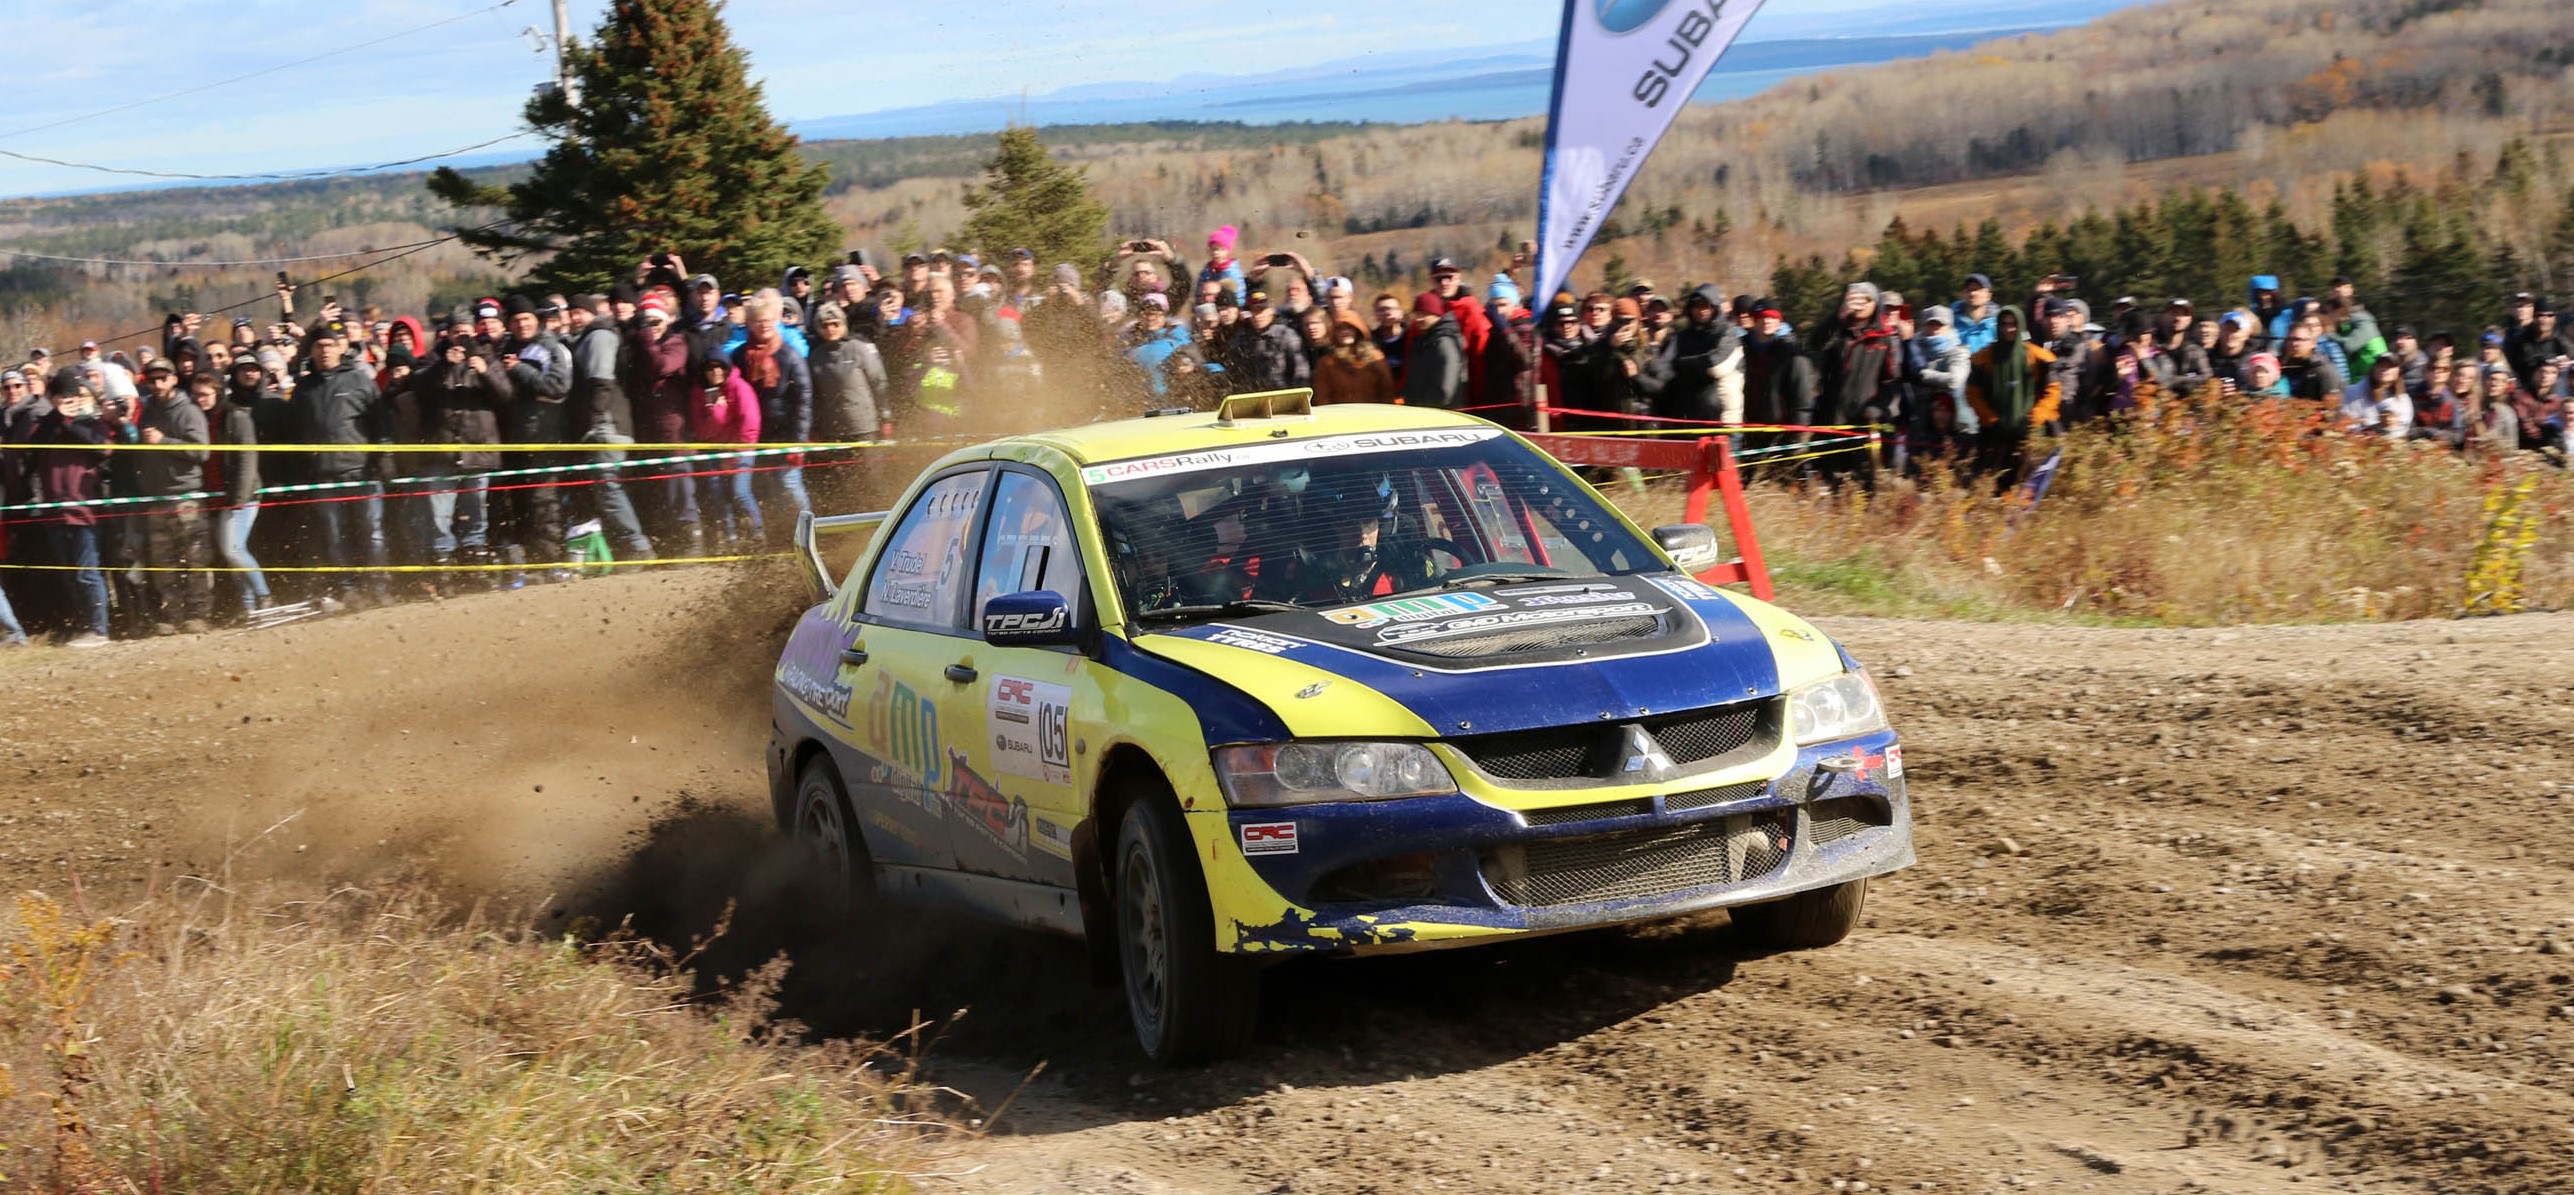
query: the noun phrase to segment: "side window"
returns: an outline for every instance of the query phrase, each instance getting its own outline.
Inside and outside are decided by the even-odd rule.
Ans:
[[[998,595],[1048,589],[1064,596],[1079,611],[1083,578],[1070,521],[1053,488],[1027,474],[1005,471],[998,474],[991,516],[979,564],[975,602],[978,621],[983,603]]]
[[[940,478],[924,490],[894,527],[867,586],[862,611],[870,618],[951,628],[957,626],[962,594],[967,583],[966,541],[991,474],[986,469]]]

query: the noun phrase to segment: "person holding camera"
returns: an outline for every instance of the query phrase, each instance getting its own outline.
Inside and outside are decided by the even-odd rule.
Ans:
[[[372,381],[349,354],[345,330],[336,320],[318,323],[311,334],[306,371],[296,383],[291,400],[299,443],[345,446],[347,450],[311,454],[307,464],[309,479],[317,483],[341,483],[310,506],[325,562],[340,570],[387,564],[383,488],[378,454],[365,449],[392,442],[389,410]],[[334,581],[337,602],[356,598],[362,586],[357,573],[341,573]],[[390,586],[383,572],[366,573],[363,588],[379,601],[389,597]]]
[[[32,403],[10,431],[13,445],[48,446],[55,450],[32,454],[30,497],[35,501],[73,504],[49,513],[54,562],[71,567],[65,573],[78,629],[65,645],[78,649],[109,643],[109,590],[101,565],[98,519],[84,503],[104,498],[104,469],[112,436],[90,375],[75,366],[68,366],[52,376],[43,402]]]
[[[213,550],[202,499],[195,496],[203,487],[210,437],[206,416],[191,396],[180,388],[173,362],[161,356],[145,368],[147,394],[138,415],[138,443],[148,446],[170,446],[168,450],[138,453],[135,474],[138,496],[158,498],[142,516],[142,553],[149,616],[154,634],[201,633],[211,629],[212,574],[204,570]]]

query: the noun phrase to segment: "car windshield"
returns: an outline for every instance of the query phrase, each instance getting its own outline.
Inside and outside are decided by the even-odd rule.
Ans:
[[[1534,450],[1493,428],[1455,428],[1290,440],[1108,463],[1085,469],[1126,611],[1142,621],[1167,621],[1344,604],[1383,596],[1547,577],[1616,575],[1664,567],[1659,557],[1592,493]]]

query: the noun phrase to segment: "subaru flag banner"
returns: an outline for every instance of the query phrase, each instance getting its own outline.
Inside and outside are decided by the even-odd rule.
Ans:
[[[1529,295],[1532,306],[1542,308],[1556,292],[1649,153],[1714,64],[1760,6],[1760,0],[1566,0],[1547,130],[1538,222],[1536,286]]]

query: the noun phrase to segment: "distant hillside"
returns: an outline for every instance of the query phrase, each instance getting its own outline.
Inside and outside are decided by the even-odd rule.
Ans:
[[[2313,228],[2328,220],[2334,183],[2356,171],[2441,168],[2461,154],[2489,165],[2508,138],[2574,125],[2574,26],[2550,0],[2277,0],[2257,7],[2171,2],[2119,11],[2079,28],[2005,38],[1919,60],[1823,72],[1742,100],[1690,108],[1643,173],[1586,264],[1585,278],[1611,262],[1664,278],[1760,279],[1780,253],[1828,255],[1873,242],[1892,216],[1916,212],[1915,228],[1997,218],[2013,230],[2139,199],[2169,182],[2238,189]],[[1057,152],[1084,163],[1121,230],[1191,239],[1218,222],[1243,225],[1255,249],[1292,244],[1329,267],[1393,282],[1438,253],[1498,264],[1509,242],[1533,231],[1539,120],[1421,125],[1165,123],[1047,128]],[[429,202],[413,175],[0,203],[0,246],[71,256],[237,258],[403,243],[468,217]],[[960,194],[990,142],[986,136],[956,135],[811,144],[838,178],[829,202],[855,243],[890,248],[941,242],[962,220]],[[266,272],[69,270],[20,263],[0,272],[0,312],[29,330],[142,321],[164,307],[259,291]],[[497,285],[491,269],[445,247],[339,285],[401,308]]]

